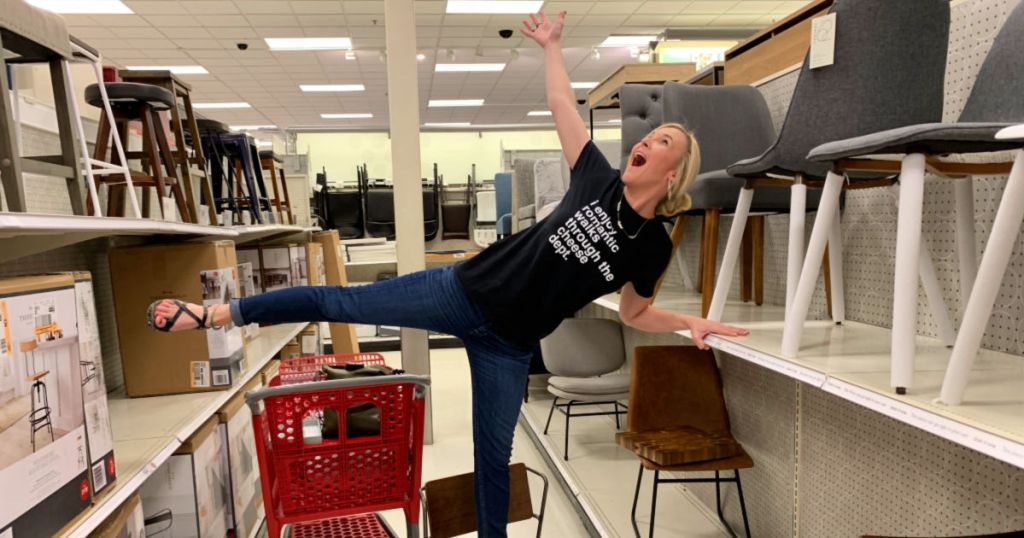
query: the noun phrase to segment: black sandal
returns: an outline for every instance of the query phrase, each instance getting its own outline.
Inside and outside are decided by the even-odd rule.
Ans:
[[[201,318],[189,310],[186,303],[179,300],[172,300],[178,309],[173,316],[166,320],[162,326],[157,326],[155,319],[155,310],[156,306],[164,301],[164,299],[153,302],[148,308],[147,313],[147,323],[152,329],[163,332],[170,332],[177,321],[183,313],[194,319],[198,324],[195,330],[202,330],[214,327],[206,325],[209,318],[209,310],[207,306],[202,306],[202,316]]]

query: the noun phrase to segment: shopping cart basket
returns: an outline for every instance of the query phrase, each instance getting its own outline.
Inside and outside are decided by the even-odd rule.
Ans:
[[[418,496],[421,480],[425,393],[429,383],[428,376],[396,375],[322,381],[312,381],[323,364],[338,365],[346,362],[383,363],[383,357],[364,354],[298,358],[282,361],[281,372],[268,387],[247,393],[246,400],[253,414],[253,421],[269,537],[386,537],[394,535],[374,512],[396,508],[404,509],[409,538],[418,537],[420,510]],[[380,423],[378,435],[349,438],[346,433],[346,410],[371,404],[379,409]],[[327,407],[338,413],[338,439],[319,439],[309,442],[303,432],[303,422],[321,415]]]

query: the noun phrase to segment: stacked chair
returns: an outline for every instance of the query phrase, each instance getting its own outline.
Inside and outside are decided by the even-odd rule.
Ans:
[[[439,176],[441,200],[441,211],[442,239],[470,239],[470,232],[475,196],[475,182],[476,168],[474,163],[471,174],[467,176],[466,185],[445,185],[443,175]]]

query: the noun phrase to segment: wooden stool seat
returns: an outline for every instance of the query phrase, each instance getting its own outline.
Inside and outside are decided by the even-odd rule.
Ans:
[[[26,376],[25,381],[28,382],[34,382],[38,381],[48,375],[51,372],[48,370],[42,370],[44,371],[37,372],[33,374]]]
[[[632,451],[641,457],[663,467],[730,458],[742,453],[742,448],[728,432],[708,433],[689,427],[683,427],[678,429],[637,432],[620,432],[615,435],[617,444]]]

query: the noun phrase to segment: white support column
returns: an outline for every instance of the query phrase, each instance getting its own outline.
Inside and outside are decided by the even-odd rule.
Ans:
[[[924,154],[908,154],[902,159],[898,205],[898,216],[894,279],[894,294],[891,345],[891,384],[898,394],[903,394],[913,385],[919,269],[919,258],[921,251],[921,235],[925,163]]]
[[[967,379],[977,354],[1011,255],[1024,215],[1024,150],[1018,152],[992,227],[988,243],[984,251],[975,284],[970,296],[943,383],[939,401],[946,404],[957,405],[961,403],[967,384]]]
[[[823,259],[824,251],[834,223],[834,214],[838,209],[839,198],[842,190],[843,176],[830,171],[826,179],[814,225],[792,302],[786,312],[781,353],[784,358],[795,358],[798,353],[804,324],[806,320]]]
[[[977,262],[975,246],[974,219],[975,215],[974,210],[973,179],[968,177],[954,180],[956,208],[956,237],[959,259],[961,303],[965,308],[975,281],[977,271]]]
[[[843,251],[841,217],[841,211],[837,208],[834,214],[833,222],[829,239],[829,249],[830,285],[832,300],[832,313],[833,321],[837,324],[845,323],[845,292],[843,268]]]
[[[787,249],[786,302],[785,306],[787,314],[792,304],[797,287],[801,269],[804,259],[804,245],[806,210],[806,201],[807,187],[798,178],[791,188],[791,199],[789,220],[789,241]]]
[[[708,318],[720,322],[731,285],[737,259],[740,253],[745,228],[748,218],[754,189],[743,187],[740,192],[720,270],[709,309]]]
[[[425,269],[425,262],[419,129],[419,105],[416,28],[413,0],[385,0],[386,53],[388,81],[389,125],[390,132],[395,206],[397,266],[399,274],[406,274]],[[428,335],[426,331],[415,329],[403,329],[401,338],[402,352],[402,368],[411,374],[430,375]],[[432,444],[432,412],[431,399],[427,398],[424,443]]]

